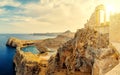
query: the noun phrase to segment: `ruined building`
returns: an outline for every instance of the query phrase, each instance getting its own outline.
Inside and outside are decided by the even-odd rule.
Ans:
[[[85,25],[86,28],[91,28],[96,30],[100,32],[101,33],[106,34],[106,32],[108,36],[109,34],[109,40],[113,42],[120,42],[120,37],[119,39],[120,35],[120,29],[119,31],[120,25],[119,26],[120,22],[120,13],[108,14],[106,10],[107,10],[104,5],[100,4],[102,5],[98,5],[95,9],[95,10],[90,17],[90,18]],[[117,32],[117,36],[116,34]]]
[[[102,5],[98,5],[95,9],[94,13],[92,14],[90,18],[85,25],[85,27],[93,28],[94,29],[100,32],[101,33],[106,34],[104,33],[109,33],[109,22],[107,21],[107,17],[108,17],[106,13],[106,9],[104,5],[100,4]]]
[[[109,29],[110,33],[110,41],[116,42],[120,42],[120,13],[116,13],[116,14],[111,15],[110,20],[110,27]]]

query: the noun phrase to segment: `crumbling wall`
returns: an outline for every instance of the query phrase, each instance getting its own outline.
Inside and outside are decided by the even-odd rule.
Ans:
[[[111,16],[110,23],[110,39],[111,41],[120,42],[120,13],[116,14],[115,14]]]

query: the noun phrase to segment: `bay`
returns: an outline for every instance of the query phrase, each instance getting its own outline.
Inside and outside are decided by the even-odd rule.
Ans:
[[[13,62],[13,58],[15,53],[15,48],[10,47],[6,46],[6,41],[7,43],[8,38],[13,37],[14,37],[25,40],[35,40],[48,38],[52,38],[56,36],[57,35],[52,36],[44,35],[38,35],[24,34],[0,34],[0,75],[15,75],[14,66]]]

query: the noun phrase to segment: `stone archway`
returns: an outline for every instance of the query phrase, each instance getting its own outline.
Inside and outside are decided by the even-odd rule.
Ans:
[[[104,6],[105,5],[100,4],[102,5],[97,6],[95,10],[96,20],[96,25],[101,25],[101,23],[105,24],[106,20],[106,10]]]
[[[85,25],[85,27],[93,28],[94,29],[98,31],[99,31],[99,32],[104,34],[105,32],[105,34],[108,33],[109,33],[109,22],[106,21],[106,10],[105,6],[101,4],[102,5],[98,5],[95,9],[95,10],[88,21]]]

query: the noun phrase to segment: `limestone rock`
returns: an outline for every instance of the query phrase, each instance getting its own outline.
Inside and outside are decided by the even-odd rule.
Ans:
[[[21,50],[19,49],[21,48],[17,48],[16,53],[14,57],[15,68],[16,74],[17,75],[45,75],[46,71],[45,73],[46,69],[46,68],[48,64],[48,58],[49,60],[48,55],[40,55],[38,56],[37,54],[33,54],[30,52],[24,52]]]
[[[14,57],[14,61],[16,69],[15,68],[16,72],[16,75],[44,75],[46,74],[46,70],[48,65],[48,61],[51,55],[53,55],[57,52],[55,50],[55,53],[53,47],[54,48],[58,47],[57,48],[63,43],[72,38],[73,38],[73,36],[67,37],[67,34],[71,34],[69,31],[69,33],[67,32],[60,35],[64,35],[64,37],[59,36],[59,37],[49,39],[39,40],[22,40],[15,38],[11,37],[13,38],[9,38],[6,45],[13,47],[16,47],[16,53]],[[38,54],[33,54],[30,52],[24,52],[20,49],[23,49],[21,48],[25,46],[25,47],[29,45],[33,45],[37,47],[37,49],[41,52]],[[52,48],[53,50],[49,50]]]
[[[46,75],[60,75],[56,73],[63,71],[62,75],[77,75],[78,71],[79,73],[84,73],[81,75],[103,75],[107,72],[109,71],[115,66],[119,63],[118,58],[119,58],[119,54],[115,48],[109,43],[109,38],[106,34],[102,34],[93,29],[87,28],[82,28],[84,29],[79,29],[76,33],[73,39],[72,39],[68,41],[59,48],[55,57],[51,57],[47,70]]]
[[[35,43],[33,41],[29,40],[22,40],[12,37],[10,38],[9,38],[6,44],[7,46],[16,47],[21,47],[29,45],[33,45]]]
[[[19,43],[21,42],[17,43],[18,39],[12,37],[10,38],[9,38],[6,44],[6,45],[14,47],[18,47],[16,46],[21,44]]]
[[[35,43],[35,44],[38,49],[42,47],[47,48],[57,49],[63,44],[67,41],[73,38],[74,37],[74,33],[70,32],[71,31],[67,31],[65,32],[60,34],[56,37],[54,38],[50,38],[41,40],[37,40]]]
[[[36,46],[40,53],[44,53],[49,51],[48,50],[46,47],[39,45],[40,46]]]

